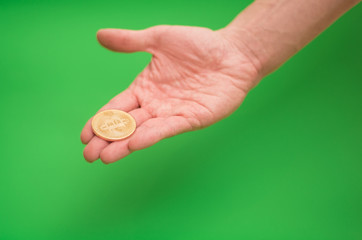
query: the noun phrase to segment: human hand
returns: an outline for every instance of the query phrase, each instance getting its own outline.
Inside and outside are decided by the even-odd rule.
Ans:
[[[87,144],[84,150],[84,158],[91,163],[99,158],[105,163],[112,163],[126,156],[134,151],[146,148],[165,138],[185,132],[204,128],[228,116],[239,107],[248,92],[259,80],[259,71],[250,57],[221,30],[217,31],[199,27],[173,26],[165,26],[161,25],[138,31],[114,29],[100,30],[97,35],[99,42],[108,49],[119,52],[128,52],[145,51],[152,54],[152,59],[150,63],[128,88],[116,96],[100,110],[117,109],[129,112],[136,120],[137,128],[133,135],[121,141],[108,142],[99,138],[93,134],[91,127],[91,118],[86,124],[81,134],[82,143]]]

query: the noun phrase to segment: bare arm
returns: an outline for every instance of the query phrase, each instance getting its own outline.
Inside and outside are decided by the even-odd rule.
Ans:
[[[359,3],[359,0],[257,0],[241,13],[227,26],[219,31],[231,39],[245,53],[247,53],[262,74],[265,75],[275,70],[288,59],[302,48],[330,25],[343,14],[355,5]]]

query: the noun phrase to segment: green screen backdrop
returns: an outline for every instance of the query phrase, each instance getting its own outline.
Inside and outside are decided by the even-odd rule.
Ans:
[[[0,191],[0,240],[116,239],[137,240],[232,240],[236,239],[257,240],[362,240],[362,35],[362,4],[351,10],[277,71],[263,80],[247,97],[242,106],[228,118],[208,128],[167,139],[147,149],[137,152],[114,164],[105,165],[98,161],[90,165],[82,157],[83,148],[79,136],[84,123],[109,99],[125,89],[150,60],[151,56],[147,53],[121,54],[105,50],[96,42],[95,33],[100,28],[118,28],[141,29],[160,24],[205,26],[217,30],[229,22],[252,1],[139,1],[0,1],[0,91],[1,109],[0,128],[1,132]]]

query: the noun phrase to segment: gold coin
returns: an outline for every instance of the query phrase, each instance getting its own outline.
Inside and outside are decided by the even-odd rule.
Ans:
[[[133,117],[129,114],[125,112],[120,110],[116,110],[112,109],[113,110],[107,110],[97,113],[94,117],[92,121],[92,128],[94,133],[99,137],[105,140],[110,141],[115,141],[123,139],[129,136],[135,131],[136,127],[136,123]]]

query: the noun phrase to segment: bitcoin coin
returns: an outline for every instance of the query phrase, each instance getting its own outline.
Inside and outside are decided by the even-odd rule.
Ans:
[[[135,131],[136,127],[136,123],[133,117],[129,114],[123,111],[119,110],[111,109],[112,110],[107,110],[97,113],[94,117],[92,121],[92,128],[94,133],[99,137],[105,140],[110,141],[115,141],[123,139],[129,136]]]

